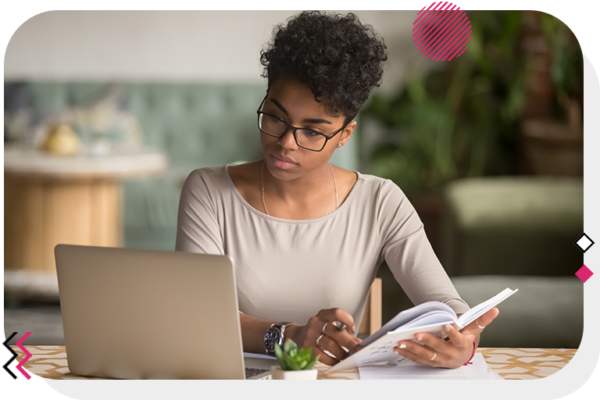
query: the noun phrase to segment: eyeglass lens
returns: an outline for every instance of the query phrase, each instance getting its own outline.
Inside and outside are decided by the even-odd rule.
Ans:
[[[285,133],[288,128],[287,125],[277,118],[267,115],[259,114],[259,128],[265,133],[271,136],[280,137]],[[297,129],[297,140],[299,145],[312,150],[319,150],[324,146],[326,139],[323,135],[318,134],[312,131],[304,129]]]

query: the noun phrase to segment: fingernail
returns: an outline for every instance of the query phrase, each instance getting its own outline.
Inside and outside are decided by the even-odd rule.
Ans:
[[[356,327],[354,326],[352,326],[351,331],[353,334],[356,334]]]
[[[404,344],[402,344],[398,347],[401,349],[405,349],[406,347],[406,345]]]
[[[446,332],[450,332],[450,325],[445,325],[444,328],[446,331]]]
[[[421,341],[422,340],[422,336],[420,335],[416,337],[416,340]]]

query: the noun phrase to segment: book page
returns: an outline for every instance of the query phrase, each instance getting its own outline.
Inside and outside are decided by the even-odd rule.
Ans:
[[[411,329],[417,327],[429,325],[438,324],[457,323],[456,317],[453,316],[444,311],[432,311],[420,316],[419,316],[394,330],[394,332]]]
[[[341,361],[330,368],[327,372],[335,372],[369,365],[386,361],[398,355],[393,352],[393,348],[399,340],[413,340],[415,334],[421,332],[428,332],[435,336],[440,336],[442,323],[435,323],[430,325],[420,325],[416,327],[408,328],[402,327],[399,329],[387,333],[373,343]]]
[[[401,359],[396,365],[375,365],[362,367],[358,367],[361,380],[384,380],[391,379],[395,380],[402,379],[426,379],[441,380],[446,379],[457,380],[480,379],[503,379],[490,369],[481,353],[476,353],[472,360],[471,364],[454,369],[442,368],[436,368],[414,362],[405,358]]]
[[[468,325],[500,303],[518,291],[518,289],[513,290],[506,288],[498,294],[490,299],[479,304],[468,311],[459,317],[458,324],[460,329]]]
[[[442,326],[452,321],[460,329],[517,291],[507,288],[489,300],[484,302],[470,310],[459,318],[449,306],[439,302],[428,302],[404,311],[400,313],[378,331],[363,341],[360,345],[360,350],[331,367],[328,371],[332,372],[341,371],[358,367],[362,367],[388,360],[393,354],[393,347],[401,340],[413,340],[415,333],[426,332],[438,337],[442,337]]]
[[[376,332],[364,340],[361,344],[364,347],[374,342],[383,336],[388,332],[394,330],[403,325],[422,315],[432,311],[437,311],[449,313],[451,319],[456,321],[456,314],[449,306],[440,302],[431,301],[433,302],[427,302],[401,312]]]

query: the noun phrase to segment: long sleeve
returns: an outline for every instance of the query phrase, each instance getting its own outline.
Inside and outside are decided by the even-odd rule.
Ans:
[[[187,178],[183,186],[179,204],[176,243],[175,251],[225,255],[220,226],[218,222],[214,196],[215,190],[209,177],[204,170],[194,170]]]
[[[377,215],[382,252],[381,256],[386,262],[396,279],[412,302],[416,305],[429,301],[439,301],[449,305],[458,315],[465,312],[470,308],[460,297],[434,252],[429,241],[426,236],[423,224],[414,208],[400,188],[393,181],[386,179],[382,183],[379,189],[378,198],[379,210]]]

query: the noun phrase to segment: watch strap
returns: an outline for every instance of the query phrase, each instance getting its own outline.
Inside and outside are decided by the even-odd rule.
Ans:
[[[281,332],[281,336],[279,345],[282,346],[284,342],[285,334],[285,330],[288,326],[292,324],[293,323],[287,322],[282,322],[278,324],[280,327]]]

